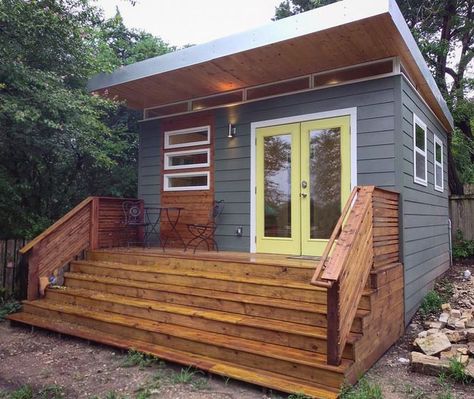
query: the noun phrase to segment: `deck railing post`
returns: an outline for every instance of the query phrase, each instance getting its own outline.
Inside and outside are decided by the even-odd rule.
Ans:
[[[338,366],[341,358],[340,353],[340,314],[339,309],[340,301],[339,292],[340,286],[337,280],[331,287],[327,289],[327,360],[328,364]]]
[[[90,235],[90,249],[93,250],[98,249],[99,245],[99,211],[100,197],[94,197],[90,203],[91,209]]]

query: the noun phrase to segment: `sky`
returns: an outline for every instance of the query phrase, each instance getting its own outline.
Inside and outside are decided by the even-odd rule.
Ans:
[[[106,18],[114,15],[117,6],[120,10],[126,26],[130,28],[138,28],[160,37],[170,44],[180,46],[187,44],[197,44],[206,42],[235,33],[248,30],[270,22],[275,12],[275,7],[283,0],[198,0],[137,0],[134,7],[127,0],[97,0],[96,4],[104,10]]]

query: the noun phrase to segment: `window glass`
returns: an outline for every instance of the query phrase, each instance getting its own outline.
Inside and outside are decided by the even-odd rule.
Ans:
[[[414,182],[421,185],[427,186],[427,162],[426,139],[427,129],[425,124],[414,113],[413,120],[413,133],[414,137],[413,152],[414,160],[413,158],[414,168]]]
[[[425,171],[426,173],[425,166],[425,157],[421,154],[417,152],[416,155],[416,177],[422,180],[426,179],[425,178]]]
[[[425,132],[423,128],[417,124],[416,125],[416,146],[423,151],[425,150]]]
[[[166,182],[165,185],[165,191],[176,191],[186,189],[190,190],[195,189],[208,189],[208,173],[207,173],[193,175],[189,174],[171,175],[165,175]]]
[[[441,163],[442,161],[442,148],[440,144],[438,143],[436,143],[436,161]]]
[[[168,144],[172,146],[196,145],[198,143],[203,142],[207,142],[208,138],[208,130],[202,130],[200,131],[190,132],[188,133],[170,134],[168,140]]]
[[[185,151],[179,152],[165,153],[165,169],[176,169],[191,168],[204,167],[209,165],[209,149],[205,149],[201,151]]]

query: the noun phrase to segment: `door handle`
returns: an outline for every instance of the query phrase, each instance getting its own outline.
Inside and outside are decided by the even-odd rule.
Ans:
[[[305,193],[300,193],[300,195],[302,198],[306,198],[307,196],[307,194]]]

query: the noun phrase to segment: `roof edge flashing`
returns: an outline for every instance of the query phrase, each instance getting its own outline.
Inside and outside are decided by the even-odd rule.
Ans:
[[[353,22],[383,14],[389,13],[392,0],[344,0],[329,5],[266,24],[258,28],[217,39],[207,43],[197,45],[121,67],[111,73],[100,73],[90,79],[87,87],[89,91],[95,91],[170,71],[209,61],[219,58],[276,43],[301,36],[322,31]]]

